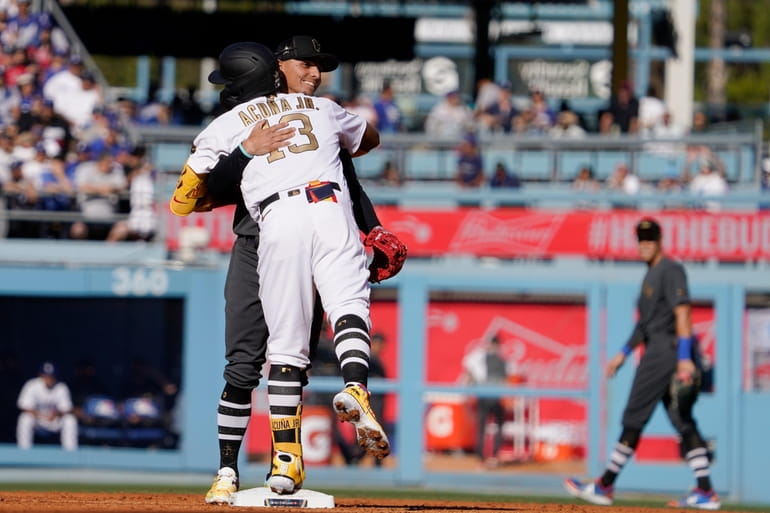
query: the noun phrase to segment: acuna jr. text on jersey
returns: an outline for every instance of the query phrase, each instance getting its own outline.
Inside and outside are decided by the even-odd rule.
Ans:
[[[249,103],[239,110],[238,114],[244,126],[248,126],[268,117],[274,115],[292,111],[307,110],[314,110],[315,108],[312,97],[304,96],[297,96],[293,98],[277,97],[267,97],[265,100],[253,103]],[[297,102],[293,105],[289,103],[291,99]]]

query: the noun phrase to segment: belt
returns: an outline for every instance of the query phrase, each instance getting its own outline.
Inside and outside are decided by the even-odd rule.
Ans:
[[[286,191],[276,192],[268,196],[259,203],[258,206],[260,210],[264,210],[268,206],[282,197],[292,197],[298,195],[304,190],[317,186],[317,183],[313,183],[304,188],[291,189]],[[341,189],[339,184],[335,182],[321,182],[321,184],[327,184],[339,192]]]

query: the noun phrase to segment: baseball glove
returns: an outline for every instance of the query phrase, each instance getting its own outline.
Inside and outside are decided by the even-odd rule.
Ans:
[[[675,411],[691,407],[695,402],[698,396],[700,389],[701,372],[698,370],[692,376],[692,383],[685,384],[675,373],[672,376],[669,388],[671,397],[671,406]]]
[[[369,281],[373,283],[378,283],[397,274],[402,268],[407,256],[407,247],[392,233],[380,227],[375,227],[367,236],[364,242],[365,247],[371,247],[373,251],[373,258],[369,268],[370,272]]]
[[[193,212],[203,212],[210,211],[213,207],[212,201],[207,197],[207,191],[206,182],[208,174],[198,175],[192,169],[185,165],[181,173],[169,204],[170,209],[176,216],[186,216]]]

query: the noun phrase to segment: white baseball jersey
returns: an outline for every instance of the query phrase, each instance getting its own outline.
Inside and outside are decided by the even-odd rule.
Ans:
[[[238,144],[247,138],[255,123],[265,118],[270,126],[286,121],[297,130],[289,145],[267,155],[255,156],[244,169],[241,189],[248,211],[260,226],[258,256],[259,292],[269,333],[267,357],[271,364],[286,364],[305,369],[309,363],[309,340],[316,287],[332,326],[342,315],[356,315],[370,327],[368,270],[364,248],[356,225],[339,155],[340,147],[353,153],[358,149],[366,128],[366,121],[329,100],[300,94],[279,94],[273,97],[260,97],[241,104],[217,118],[196,137],[193,151],[186,164],[197,173],[206,173],[214,167],[221,156],[237,150]],[[271,196],[274,200],[260,208],[260,203]],[[321,189],[314,189],[311,183],[321,182]]]
[[[39,377],[28,380],[24,385],[18,397],[17,404],[18,408],[22,410],[32,410],[46,416],[53,413],[61,414],[71,412],[73,408],[69,389],[65,383],[61,382],[57,382],[53,387],[49,389],[42,378]],[[61,427],[61,419],[58,417],[53,420],[39,419],[38,421],[42,427],[52,431],[58,431]]]

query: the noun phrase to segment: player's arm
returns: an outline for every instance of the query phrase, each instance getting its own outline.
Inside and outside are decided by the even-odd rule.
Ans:
[[[690,384],[696,371],[695,363],[692,358],[693,345],[696,343],[692,333],[691,312],[691,308],[690,304],[679,304],[674,310],[677,339],[677,350],[678,354],[677,369],[677,378],[684,384]]]
[[[609,378],[614,376],[618,370],[624,363],[627,357],[637,346],[643,342],[643,333],[640,325],[638,321],[631,335],[626,343],[617,354],[612,357],[607,363],[605,369],[605,376]]]
[[[367,153],[379,145],[380,141],[379,133],[374,126],[367,122],[365,130],[361,141],[356,152],[351,156],[357,157]]]
[[[353,205],[353,211],[357,226],[365,234],[369,234],[376,227],[382,225],[370,199],[364,190],[356,174],[354,165],[349,152],[344,149],[340,151],[340,159],[342,163],[344,173]]]

